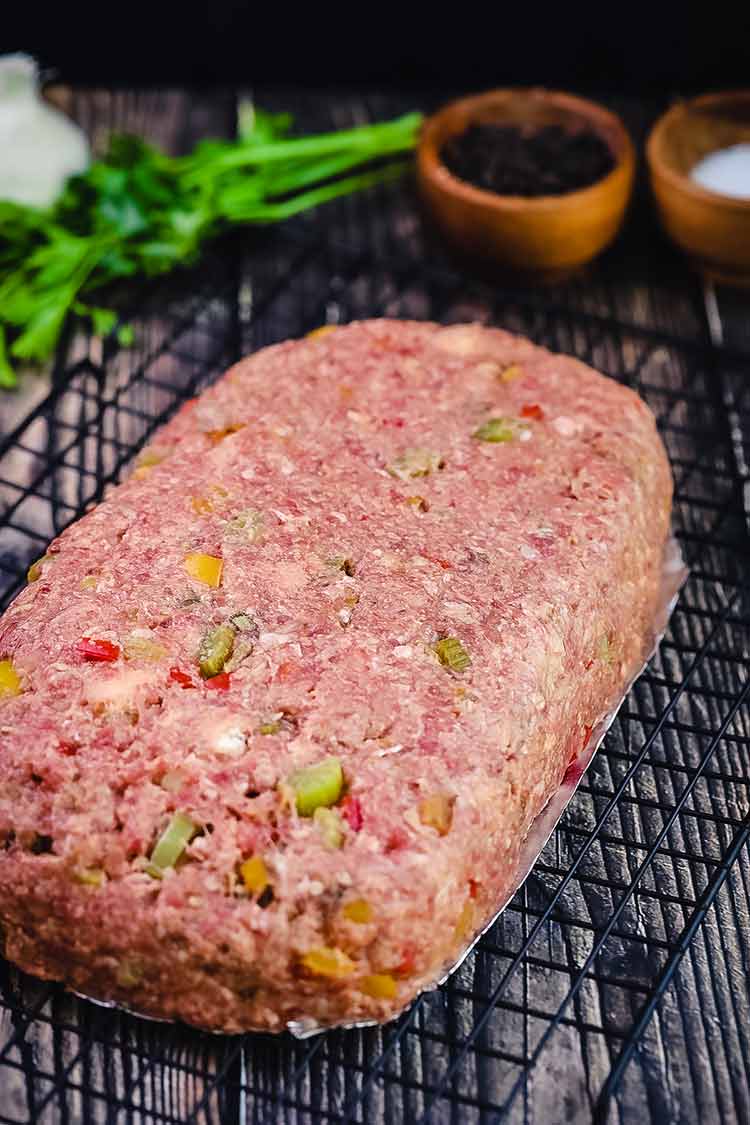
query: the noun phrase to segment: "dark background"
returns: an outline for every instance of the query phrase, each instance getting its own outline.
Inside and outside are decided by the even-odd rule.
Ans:
[[[23,7],[6,0],[0,24],[0,50],[28,50],[65,80],[89,84],[183,84],[218,85],[262,82],[297,83],[324,89],[340,84],[387,88],[414,85],[452,90],[531,82],[638,94],[683,92],[750,84],[750,5],[667,3],[655,0],[651,4],[603,3],[598,5],[529,3],[415,5],[365,4],[360,0],[344,5],[204,0],[203,4],[105,0],[98,4],[57,3],[53,9],[32,4]]]

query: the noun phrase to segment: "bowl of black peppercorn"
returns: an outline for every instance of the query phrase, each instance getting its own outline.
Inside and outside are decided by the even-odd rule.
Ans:
[[[599,104],[567,93],[537,89],[496,90],[453,102],[425,121],[416,158],[419,190],[428,212],[450,245],[464,258],[481,260],[534,281],[554,281],[583,267],[611,243],[621,227],[633,187],[635,156],[632,142],[620,118]]]

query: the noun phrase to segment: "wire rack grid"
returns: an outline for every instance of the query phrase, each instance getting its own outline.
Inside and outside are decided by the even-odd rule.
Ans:
[[[407,183],[339,202],[282,230],[219,247],[199,271],[144,294],[130,314],[138,343],[128,350],[76,336],[60,351],[50,392],[0,438],[0,591],[7,604],[49,539],[101,498],[161,422],[243,353],[330,322],[382,315],[454,321],[474,319],[522,332],[543,345],[576,355],[638,390],[654,410],[672,462],[676,487],[674,522],[691,573],[660,649],[630,694],[576,796],[523,888],[459,971],[388,1027],[329,1033],[301,1043],[288,1036],[214,1037],[93,1005],[0,964],[0,1122],[286,1122],[290,1125],[324,1122],[517,1122],[745,1119],[750,1112],[750,997],[735,983],[748,958],[750,794],[748,528],[744,499],[750,418],[746,342],[719,342],[709,329],[700,288],[657,242],[645,218],[635,215],[633,236],[587,277],[541,292],[472,280],[455,269],[423,228]],[[378,102],[359,104],[362,113],[379,113]]]

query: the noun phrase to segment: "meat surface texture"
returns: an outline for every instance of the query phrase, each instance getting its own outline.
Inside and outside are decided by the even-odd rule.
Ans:
[[[157,434],[128,480],[53,543],[0,623],[0,916],[6,957],[30,972],[149,1014],[225,1031],[388,1019],[443,974],[505,899],[523,839],[597,721],[619,695],[649,646],[671,504],[671,475],[652,415],[636,394],[571,358],[555,355],[497,329],[379,320],[355,324],[270,347],[239,363]],[[344,778],[300,799],[299,770],[322,763]],[[155,846],[178,812],[191,828],[170,855]]]

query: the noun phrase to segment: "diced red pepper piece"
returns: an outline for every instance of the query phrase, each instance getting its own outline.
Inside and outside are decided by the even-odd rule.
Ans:
[[[340,806],[341,814],[347,822],[350,828],[355,832],[359,832],[363,826],[364,820],[360,800],[354,796],[348,795],[342,802]]]
[[[120,646],[107,640],[84,637],[76,644],[76,652],[84,660],[95,662],[114,662],[120,657]]]
[[[403,828],[395,827],[390,831],[385,844],[385,848],[386,852],[397,851],[409,845],[409,835]]]
[[[402,958],[395,971],[401,975],[409,975],[414,971],[416,962],[414,947],[409,946],[405,946],[403,951]]]
[[[222,672],[204,681],[206,688],[216,690],[227,690],[230,685],[230,673]]]
[[[430,554],[422,550],[421,555],[427,560],[434,563],[444,569],[452,569],[452,563],[441,558]]]
[[[544,410],[537,404],[524,404],[521,409],[521,417],[542,421],[544,417]]]
[[[169,678],[173,681],[179,684],[182,688],[187,689],[193,688],[196,686],[191,676],[178,668],[179,667],[174,666],[169,669]]]

